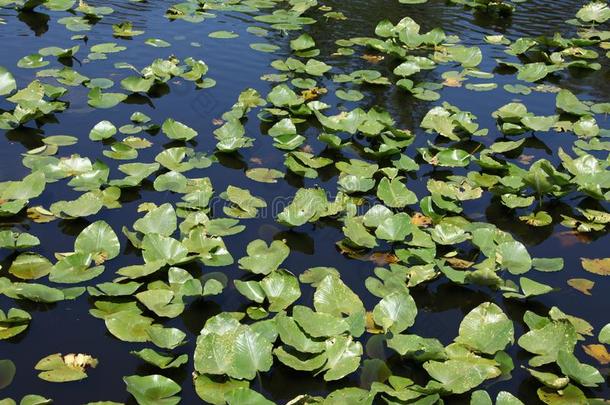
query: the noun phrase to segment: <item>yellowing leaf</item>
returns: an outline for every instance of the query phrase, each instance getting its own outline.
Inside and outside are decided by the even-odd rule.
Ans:
[[[421,213],[417,212],[416,211],[411,218],[411,223],[419,227],[425,227],[433,223],[431,218],[424,215]]]
[[[361,56],[361,58],[371,63],[377,64],[378,63],[385,59],[385,57],[381,55],[380,55],[365,54]]]
[[[600,275],[606,275],[604,276],[610,275],[610,258],[597,259],[581,258],[581,262],[584,269],[589,272]]]
[[[368,260],[374,263],[378,266],[384,266],[388,264],[396,263],[399,261],[398,257],[391,253],[387,252],[374,252],[368,256]]]
[[[38,376],[45,381],[54,382],[65,382],[81,380],[88,377],[85,370],[88,366],[94,368],[98,365],[98,360],[87,354],[68,354],[62,357],[61,353],[57,353],[48,356],[42,359],[36,364],[35,369],[41,371]]]
[[[29,219],[37,223],[48,223],[58,218],[51,212],[47,210],[41,206],[34,206],[36,207],[31,207],[27,209],[27,215]]]
[[[592,344],[588,345],[583,345],[583,350],[590,356],[596,359],[599,363],[603,365],[610,364],[610,354],[607,350],[605,345],[599,344]]]
[[[595,282],[592,281],[587,279],[577,278],[573,278],[575,279],[569,279],[567,282],[568,285],[586,295],[591,295],[591,294],[590,290],[594,287],[595,283]]]
[[[380,334],[384,333],[384,332],[383,328],[379,326],[375,323],[373,318],[373,314],[371,311],[367,311],[366,314],[365,321],[365,325],[366,331],[372,334]]]
[[[327,89],[325,88],[324,88],[315,87],[310,89],[304,90],[301,93],[302,97],[307,101],[309,101],[318,98],[319,96],[327,93]]]

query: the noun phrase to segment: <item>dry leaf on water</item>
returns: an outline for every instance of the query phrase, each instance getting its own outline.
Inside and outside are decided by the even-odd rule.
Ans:
[[[605,276],[610,275],[610,258],[597,259],[581,258],[581,262],[584,269],[589,272],[592,273]]]
[[[569,279],[567,282],[568,285],[573,288],[581,292],[586,295],[591,295],[591,291],[590,290],[594,287],[595,283],[595,282],[592,281],[587,279],[577,278],[573,278],[575,279]]]
[[[603,365],[610,364],[610,352],[609,354],[605,346],[606,345],[598,344],[592,344],[588,345],[583,345],[583,350],[590,356],[596,359],[599,363]]]

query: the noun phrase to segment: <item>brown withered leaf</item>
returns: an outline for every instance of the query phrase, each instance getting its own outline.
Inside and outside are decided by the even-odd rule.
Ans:
[[[302,97],[307,101],[313,100],[317,98],[321,95],[325,94],[329,91],[326,88],[314,87],[313,88],[305,90],[304,89],[301,93]]]
[[[361,56],[361,58],[371,63],[377,64],[378,63],[384,60],[386,58],[382,55],[375,55],[369,54],[365,54]]]
[[[585,353],[594,358],[601,364],[604,365],[610,364],[610,354],[607,350],[605,345],[601,344],[592,344],[588,345],[584,345],[582,346]]]
[[[584,269],[589,272],[595,274],[607,276],[610,275],[610,258],[594,259],[585,258],[581,258],[581,263]]]
[[[224,120],[219,118],[215,118],[212,120],[212,124],[216,126],[219,126],[224,124]]]
[[[455,257],[450,257],[452,258],[447,258],[445,259],[446,261],[451,267],[459,269],[467,269],[474,265],[474,262],[469,261]]]
[[[411,223],[419,227],[426,227],[432,224],[432,220],[431,218],[424,215],[422,213],[416,212],[411,217]]]
[[[39,223],[48,223],[58,218],[51,212],[47,210],[41,206],[34,206],[36,207],[31,207],[27,209],[27,214],[28,218],[34,222]]]
[[[595,283],[595,282],[592,281],[587,279],[579,278],[575,278],[567,280],[567,284],[571,287],[577,290],[586,295],[592,295],[590,290],[594,287]]]
[[[527,165],[531,164],[533,160],[536,157],[533,155],[520,155],[518,159],[519,162],[523,164]]]
[[[299,149],[303,152],[309,153],[313,153],[313,151],[314,151],[312,146],[308,144],[305,144]]]
[[[581,243],[587,244],[591,242],[592,238],[590,235],[572,230],[568,231],[565,231],[554,234],[553,236],[559,238],[560,244],[565,247],[572,246]]]
[[[263,160],[261,158],[257,157],[252,157],[248,160],[252,163],[259,164],[259,165],[263,164]]]
[[[374,321],[373,317],[373,313],[371,311],[367,311],[366,313],[365,322],[365,327],[366,331],[372,334],[380,334],[384,333],[383,328],[379,327]]]
[[[462,85],[462,81],[454,77],[449,77],[444,80],[443,85],[449,87],[461,87]]]
[[[374,252],[368,256],[368,260],[374,263],[378,266],[384,266],[388,264],[397,263],[399,260],[397,256],[389,252]]]

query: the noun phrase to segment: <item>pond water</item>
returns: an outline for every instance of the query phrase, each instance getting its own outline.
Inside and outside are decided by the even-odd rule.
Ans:
[[[0,397],[20,398],[34,392],[62,405],[103,401],[137,403],[125,389],[123,376],[161,374],[180,384],[182,404],[202,403],[192,384],[193,356],[198,336],[207,319],[222,312],[244,312],[252,303],[235,288],[233,280],[261,280],[260,276],[240,270],[237,263],[252,240],[285,241],[291,252],[281,266],[298,276],[310,268],[321,266],[338,268],[342,280],[359,296],[368,312],[381,300],[370,292],[364,282],[380,264],[371,259],[371,252],[390,252],[400,244],[382,241],[372,250],[356,254],[337,245],[344,237],[343,213],[294,227],[281,224],[275,218],[300,188],[322,187],[332,201],[340,190],[338,169],[332,164],[318,169],[312,179],[287,170],[284,150],[277,149],[267,131],[279,118],[263,123],[253,110],[243,122],[246,135],[254,139],[253,146],[230,153],[217,153],[214,133],[243,90],[253,87],[264,97],[278,84],[260,77],[277,72],[270,63],[293,56],[289,41],[304,33],[311,35],[321,53],[314,58],[333,67],[326,75],[314,77],[318,87],[329,90],[318,99],[332,106],[323,113],[328,116],[360,107],[366,111],[375,106],[390,112],[395,127],[413,132],[415,140],[401,151],[419,164],[419,169],[404,174],[404,181],[420,200],[429,194],[427,182],[484,170],[474,162],[465,167],[441,167],[426,162],[417,150],[434,145],[457,147],[474,155],[498,141],[525,140],[522,146],[501,155],[502,162],[511,162],[527,171],[539,158],[561,168],[560,147],[574,157],[572,146],[579,138],[571,131],[529,131],[513,135],[502,134],[492,113],[509,102],[520,101],[536,116],[556,115],[556,88],[567,89],[584,102],[607,103],[610,87],[607,52],[597,46],[599,69],[562,69],[532,83],[517,80],[515,70],[499,64],[498,59],[519,63],[519,58],[506,54],[507,45],[484,42],[487,35],[501,35],[512,42],[523,37],[551,36],[557,32],[572,38],[578,28],[567,23],[586,2],[573,0],[519,2],[511,16],[500,16],[444,1],[430,0],[423,4],[401,4],[396,0],[321,1],[303,14],[318,21],[295,31],[275,30],[254,18],[275,10],[208,10],[215,15],[199,23],[166,18],[169,1],[115,1],[90,1],[88,5],[114,9],[86,31],[70,31],[59,20],[72,14],[39,6],[32,11],[19,11],[8,5],[0,10],[0,65],[12,73],[20,90],[33,80],[40,70],[68,66],[90,79],[105,78],[115,82],[109,91],[130,94],[122,103],[108,109],[90,107],[86,85],[70,86],[60,100],[68,103],[66,110],[0,132],[0,181],[21,180],[32,171],[21,163],[25,153],[45,145],[45,136],[71,135],[79,142],[58,148],[57,158],[75,154],[108,164],[111,179],[121,178],[120,164],[137,162],[152,163],[162,150],[185,144],[168,139],[161,130],[135,133],[153,144],[139,151],[136,160],[114,160],[103,153],[123,134],[101,141],[89,140],[89,130],[104,119],[117,126],[129,124],[132,113],[143,112],[158,126],[170,117],[196,130],[199,135],[185,145],[214,158],[212,166],[183,173],[189,178],[209,177],[215,193],[210,203],[210,217],[222,218],[225,201],[217,196],[231,186],[246,189],[268,203],[255,218],[241,219],[244,231],[222,238],[235,263],[215,268],[195,261],[181,266],[198,279],[212,272],[224,272],[228,282],[221,295],[185,298],[185,311],[173,319],[162,318],[145,309],[146,315],[186,333],[185,343],[171,352],[190,356],[186,365],[162,370],[129,353],[153,345],[120,341],[107,330],[104,321],[88,314],[98,299],[86,292],[80,298],[52,303],[37,303],[0,294],[0,309],[21,308],[33,316],[26,331],[0,343],[0,359],[11,359],[18,368],[13,383],[0,391]],[[522,368],[533,356],[515,342],[529,329],[522,319],[527,310],[546,316],[552,307],[589,322],[594,330],[574,347],[576,358],[600,369],[605,381],[595,387],[579,387],[588,398],[610,398],[607,367],[585,353],[582,345],[597,344],[599,331],[610,321],[609,278],[584,271],[580,259],[609,257],[610,239],[604,226],[593,232],[576,232],[561,224],[562,215],[582,217],[575,208],[609,211],[607,197],[595,199],[575,190],[564,195],[539,197],[525,208],[510,209],[486,187],[481,197],[460,202],[462,216],[471,222],[488,222],[523,244],[533,258],[564,258],[562,272],[529,271],[527,277],[555,288],[546,294],[524,299],[503,297],[504,291],[473,283],[453,283],[443,274],[409,289],[419,311],[415,322],[406,333],[435,338],[445,345],[451,344],[465,315],[484,302],[495,302],[514,323],[515,343],[506,349],[515,366],[510,378],[491,378],[478,385],[494,398],[501,391],[510,392],[526,404],[541,403],[536,392],[543,385]],[[393,24],[409,16],[426,32],[436,27],[461,39],[461,45],[480,47],[483,57],[476,69],[494,74],[492,78],[467,77],[463,83],[440,86],[438,100],[421,100],[395,84],[399,78],[392,73],[400,58],[353,44],[354,55],[337,55],[337,40],[374,36],[378,22],[388,18]],[[163,168],[135,187],[122,188],[119,207],[80,218],[59,218],[45,224],[30,220],[25,209],[15,215],[0,217],[1,227],[35,235],[41,244],[28,249],[56,262],[55,253],[73,251],[75,238],[89,225],[102,219],[119,235],[121,254],[105,263],[105,271],[95,279],[73,285],[88,286],[115,280],[120,268],[143,263],[141,254],[120,231],[123,226],[132,229],[142,202],[178,204],[184,193],[156,190],[153,183]],[[385,345],[383,335],[365,333],[357,339],[364,347],[362,368],[336,381],[325,381],[321,375],[294,370],[275,360],[270,371],[259,373],[249,387],[276,403],[285,403],[302,394],[324,396],[343,387],[369,388],[375,372],[364,367],[364,359],[382,359],[395,375],[407,376],[423,386],[430,378],[419,363],[402,357]],[[205,76],[217,81],[214,87],[197,89],[192,82],[176,76],[146,92],[130,93],[120,88],[120,81],[135,72],[114,66],[120,61],[142,69],[157,58],[202,59],[209,69]],[[337,131],[350,146],[334,149],[316,137],[325,129],[314,118],[298,124],[299,133],[306,137],[305,150],[336,162],[360,159],[390,168],[392,156],[376,158],[365,151],[374,138]],[[488,136],[464,137],[457,142],[426,132],[420,125],[429,110],[445,102],[473,114]],[[78,382],[54,383],[41,380],[33,366],[51,353],[89,353],[100,361],[96,368],[87,370],[88,378]],[[16,67],[20,59],[45,47],[81,45],[74,58],[43,57],[51,64],[34,69]],[[28,206],[50,207],[56,201],[77,199],[82,193],[61,180],[48,183],[41,195],[31,199]],[[377,70],[390,79],[391,85],[337,83],[332,76],[361,69]],[[410,77],[417,82],[447,83],[445,72],[463,70],[458,62],[448,62]],[[244,173],[259,166],[287,173],[275,183],[255,182]],[[87,56],[92,45],[114,41],[127,49],[98,60]],[[0,276],[21,281],[7,271],[21,251],[0,250]],[[553,218],[552,224],[539,227],[530,226],[518,217],[543,210]],[[112,25],[127,21],[144,34],[129,38],[113,37]],[[566,284],[568,279],[587,279],[596,282],[588,296]],[[338,88],[359,90],[365,97],[360,101],[344,101],[334,94]],[[475,247],[456,243],[459,258],[478,261]],[[311,306],[315,289],[301,282],[302,294],[296,303]],[[503,86],[517,84],[539,87],[527,95],[509,93]],[[610,127],[607,114],[595,114],[601,142]],[[445,404],[470,403],[470,393],[444,396]],[[467,89],[465,83],[497,83],[497,88],[482,92]],[[256,42],[278,46],[272,53],[258,52],[249,46]],[[608,165],[608,148],[586,152]],[[240,36],[226,39],[208,37],[216,31],[232,31]],[[152,47],[144,41],[156,37],[172,44],[168,47]],[[378,204],[374,190],[354,194]],[[520,276],[498,269],[500,277],[518,282]],[[329,9],[343,13],[345,20],[323,16]],[[0,102],[1,111],[13,111],[6,95]],[[252,33],[252,26],[270,30],[263,38]],[[422,212],[418,204],[409,204],[404,213]],[[453,249],[449,244],[439,249],[438,258]],[[42,82],[61,85],[51,77],[41,77]],[[56,286],[45,277],[33,282]],[[289,3],[278,1],[275,8],[288,9]],[[540,368],[559,374],[558,367]],[[82,33],[87,39],[70,39]],[[155,281],[155,275],[138,281]],[[417,55],[434,53],[429,48]]]

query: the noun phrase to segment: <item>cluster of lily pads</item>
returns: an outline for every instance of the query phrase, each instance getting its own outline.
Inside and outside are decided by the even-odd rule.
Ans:
[[[168,7],[164,17],[177,23],[201,23],[227,11],[249,14],[258,26],[247,30],[263,39],[271,30],[289,33],[289,57],[274,60],[262,80],[272,84],[266,95],[249,87],[226,109],[213,133],[215,150],[205,154],[190,141],[202,136],[190,124],[135,112],[127,122],[100,121],[89,130],[88,140],[104,146],[99,159],[62,152],[87,136],[49,135],[22,156],[22,165],[30,171],[24,178],[0,183],[0,248],[14,252],[9,266],[0,273],[0,294],[12,300],[50,304],[89,296],[91,312],[116,339],[143,345],[130,353],[159,370],[157,374],[124,376],[125,388],[139,404],[178,404],[182,387],[164,375],[163,369],[192,368],[194,389],[203,401],[215,404],[273,404],[256,390],[255,378],[279,364],[326,381],[342,380],[362,369],[376,375],[368,386],[340,388],[323,397],[304,392],[290,404],[440,404],[467,393],[472,405],[494,404],[484,385],[488,380],[509,379],[516,360],[507,353],[515,343],[528,355],[522,366],[538,384],[537,397],[546,404],[602,404],[588,391],[607,382],[598,369],[579,360],[574,353],[579,341],[588,340],[584,350],[602,364],[610,363],[610,323],[597,333],[587,321],[552,307],[548,313],[524,312],[525,333],[517,337],[514,322],[495,302],[484,302],[468,311],[447,346],[436,337],[411,333],[420,310],[409,290],[439,280],[489,291],[510,300],[526,300],[555,292],[557,287],[537,280],[537,274],[563,270],[563,257],[532,257],[523,242],[491,223],[472,220],[463,211],[466,202],[490,197],[533,230],[557,224],[580,235],[608,231],[610,186],[608,130],[598,125],[610,111],[610,103],[582,100],[571,91],[543,83],[543,79],[579,70],[600,70],[608,57],[610,31],[602,30],[610,11],[604,1],[587,3],[575,14],[573,35],[510,39],[500,34],[481,38],[507,55],[497,66],[515,74],[515,82],[503,88],[514,95],[555,92],[556,104],[547,107],[548,115],[537,115],[519,100],[498,107],[493,113],[497,128],[482,128],[474,114],[444,101],[428,107],[417,129],[399,128],[391,113],[380,107],[336,110],[324,86],[330,78],[336,85],[335,98],[354,104],[364,99],[367,87],[395,88],[422,103],[440,101],[442,88],[463,86],[473,93],[495,89],[494,74],[479,69],[484,55],[479,47],[463,45],[458,37],[435,28],[425,33],[411,17],[380,21],[371,37],[341,38],[332,57],[390,61],[390,69],[338,70],[327,58],[323,61],[315,39],[305,31],[319,13],[329,20],[348,17],[316,0],[185,1]],[[86,87],[88,106],[98,109],[118,108],[131,94],[149,94],[179,78],[190,83],[194,92],[214,86],[205,62],[196,58],[159,58],[142,67],[116,62],[121,91],[110,78],[89,78],[65,62],[86,49],[87,64],[110,58],[128,48],[121,42],[83,44],[43,48],[20,59],[16,67],[0,67],[0,93],[9,107],[0,114],[0,128],[7,130],[37,124],[70,108],[65,96],[74,88]],[[231,185],[225,190],[215,190],[212,177],[194,177],[218,165],[218,157],[246,151],[260,141],[274,146],[284,166],[251,168],[244,175],[265,187],[289,175],[314,181],[330,170],[336,177],[336,195],[313,183],[298,189],[274,220],[283,227],[296,228],[325,221],[338,223],[344,238],[336,241],[339,252],[357,260],[366,257],[379,265],[362,281],[377,303],[369,308],[342,276],[343,269],[315,266],[297,275],[282,266],[292,251],[286,241],[250,240],[245,257],[234,258],[223,239],[241,233],[269,202],[253,191]],[[40,6],[64,15],[57,21],[70,31],[109,30],[118,41],[144,34],[129,22],[95,26],[114,10],[68,0],[0,1],[0,6],[24,12]],[[164,324],[182,314],[193,299],[220,295],[233,287],[249,304],[244,312],[224,312],[203,320],[194,353],[176,353],[189,337],[185,331]],[[90,219],[74,240],[73,249],[48,258],[35,251],[42,241],[10,224],[18,214],[37,224]],[[101,360],[85,353],[52,353],[35,364],[41,379],[52,382],[81,381]],[[106,210],[122,210],[122,194],[148,182],[156,192],[172,196],[167,203],[141,202],[137,220],[119,231],[95,215]],[[383,361],[365,356],[363,345],[376,334],[405,363],[425,374],[425,380],[395,373]],[[571,150],[557,149],[557,160],[519,158],[531,134],[547,135],[572,138]],[[13,339],[37,319],[15,307],[0,310],[0,339]],[[112,281],[96,281],[127,244],[139,251],[141,263],[118,268]],[[519,2],[451,0],[499,16],[512,13]],[[42,205],[38,198],[57,182],[69,187],[78,197]],[[610,257],[582,258],[582,269],[599,277],[610,275]],[[589,200],[587,208],[575,207],[573,212],[555,215],[544,207],[565,198]],[[149,136],[158,132],[172,142],[148,162],[139,162],[140,151],[156,147]],[[409,188],[425,166],[444,173],[428,179],[424,195]],[[16,367],[9,359],[0,360],[0,389],[11,383]],[[595,282],[581,277],[567,280],[568,285],[588,295]],[[10,71],[15,68],[37,70],[31,83],[18,83]],[[513,393],[501,391],[494,400],[499,405],[525,404]],[[265,133],[246,133],[246,120],[256,118]],[[46,404],[52,400],[28,394],[20,404]],[[233,266],[246,273],[242,279],[229,279],[223,270]],[[278,46],[255,42],[253,50],[275,53]],[[216,31],[209,37],[224,40],[238,36],[231,31]],[[350,158],[334,159],[322,150],[347,151]],[[217,195],[225,201],[222,210],[211,210],[210,202]],[[171,46],[161,38],[141,41],[153,47]],[[197,265],[205,269],[201,278],[187,270]],[[422,4],[426,0],[400,0],[406,4]],[[81,42],[87,34],[75,34],[72,40]],[[443,82],[427,81],[436,72]]]

